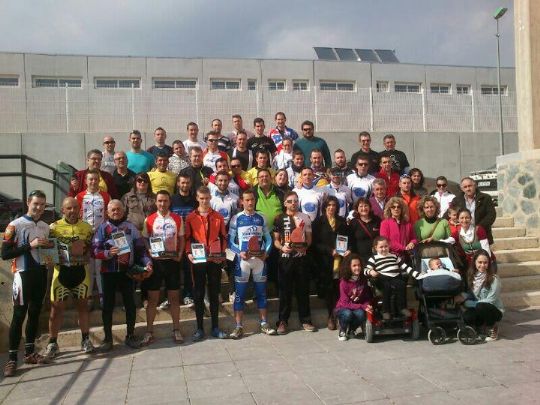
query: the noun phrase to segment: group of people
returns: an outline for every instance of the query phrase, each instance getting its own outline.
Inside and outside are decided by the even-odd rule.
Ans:
[[[303,331],[314,332],[310,307],[310,282],[328,305],[328,329],[338,329],[339,340],[346,340],[365,319],[365,312],[371,310],[371,291],[365,280],[371,276],[384,292],[383,318],[390,319],[390,292],[394,293],[400,314],[408,316],[405,290],[407,274],[418,278],[419,272],[408,264],[408,254],[420,243],[440,241],[454,245],[462,259],[471,292],[466,298],[468,321],[476,326],[488,325],[492,339],[497,337],[497,324],[504,311],[499,297],[500,287],[493,263],[491,226],[496,216],[490,197],[478,191],[473,179],[466,177],[461,182],[462,196],[450,194],[446,177],[437,177],[437,189],[429,195],[421,169],[411,168],[406,154],[396,149],[396,138],[390,134],[384,137],[384,152],[372,151],[370,133],[359,133],[360,149],[348,159],[342,148],[331,153],[324,139],[315,136],[313,122],[303,121],[300,135],[287,125],[284,112],[275,113],[275,126],[266,132],[263,118],[255,118],[252,132],[244,128],[241,115],[232,115],[233,132],[222,134],[222,120],[213,119],[210,131],[201,140],[197,123],[187,124],[187,139],[166,144],[167,133],[161,126],[154,131],[155,144],[144,151],[141,132],[134,130],[129,134],[130,151],[116,151],[114,137],[104,137],[104,150],[92,149],[87,154],[87,167],[73,174],[68,195],[62,203],[62,218],[49,226],[40,220],[46,203],[46,195],[38,190],[28,194],[28,212],[7,226],[2,247],[2,259],[13,259],[14,284],[13,293],[14,308],[9,337],[9,359],[4,368],[4,376],[16,375],[18,350],[26,317],[24,363],[39,364],[50,361],[60,352],[57,339],[67,298],[74,299],[79,316],[83,352],[92,353],[95,349],[89,337],[89,309],[100,306],[105,337],[98,350],[107,352],[113,348],[112,321],[116,292],[121,292],[127,325],[126,345],[135,348],[154,342],[153,326],[158,307],[170,307],[173,341],[180,344],[185,340],[180,331],[180,304],[194,306],[197,326],[192,341],[205,339],[204,312],[209,305],[212,337],[239,339],[244,335],[243,315],[248,283],[252,277],[262,333],[273,335],[287,334],[294,294]],[[228,273],[235,316],[233,332],[226,334],[218,325],[222,272]],[[43,354],[37,353],[34,345],[42,303],[47,290],[47,268],[51,268],[49,342]],[[147,327],[141,339],[134,334],[136,307],[134,295],[137,282],[145,302]],[[279,298],[279,309],[275,325],[270,322],[267,311],[267,281],[276,282]],[[166,292],[166,301],[159,305],[163,284]],[[59,258],[51,258],[50,249],[57,249]]]

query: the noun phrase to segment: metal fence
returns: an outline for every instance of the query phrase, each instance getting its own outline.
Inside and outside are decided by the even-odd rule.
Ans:
[[[308,119],[315,122],[317,130],[323,132],[355,132],[360,130],[412,132],[496,132],[499,127],[498,97],[494,95],[483,95],[477,90],[465,95],[449,94],[378,92],[370,88],[363,88],[352,91],[331,91],[313,87],[305,91],[280,91],[258,88],[254,90],[215,90],[202,86],[195,89],[95,89],[92,84],[83,84],[81,88],[0,88],[0,133],[127,132],[135,128],[145,131],[151,131],[159,125],[171,132],[184,133],[187,122],[193,121],[198,122],[202,130],[208,130],[212,118],[221,118],[227,128],[232,114],[242,114],[247,128],[255,117],[263,117],[268,125],[272,125],[275,112],[282,111],[286,113],[289,125],[297,129],[302,121]],[[515,132],[517,128],[516,93],[508,92],[502,97],[504,130]]]

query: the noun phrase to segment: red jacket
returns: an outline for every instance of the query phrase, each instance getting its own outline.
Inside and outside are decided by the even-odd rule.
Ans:
[[[384,180],[387,186],[386,195],[389,198],[395,196],[399,190],[399,183],[400,177],[398,173],[393,171],[391,172],[390,177],[381,169],[376,175],[375,177],[380,178]]]
[[[410,222],[402,221],[398,224],[396,220],[392,218],[387,218],[381,222],[380,231],[380,235],[385,237],[389,240],[391,253],[401,257],[404,255],[406,245],[411,242],[416,245],[417,241],[415,233],[412,225]]]
[[[79,185],[78,189],[73,189],[71,185],[67,196],[76,197],[79,193],[87,189],[86,180],[86,175],[89,169],[79,170],[73,175],[77,178]],[[106,192],[110,195],[111,199],[115,199],[119,198],[115,183],[111,174],[100,169],[100,175],[107,187],[107,190],[100,190]]]
[[[185,234],[186,244],[185,248],[186,254],[191,254],[191,243],[200,243],[204,245],[206,251],[208,252],[210,243],[220,239],[222,253],[224,253],[227,246],[227,235],[223,216],[210,208],[207,216],[201,215],[197,209],[187,215],[185,222]]]

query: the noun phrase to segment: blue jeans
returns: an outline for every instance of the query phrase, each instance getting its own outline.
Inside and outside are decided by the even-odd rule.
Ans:
[[[339,321],[341,331],[348,331],[346,330],[352,331],[356,330],[360,326],[361,326],[365,319],[365,311],[362,309],[353,310],[347,309],[340,309],[335,312]]]

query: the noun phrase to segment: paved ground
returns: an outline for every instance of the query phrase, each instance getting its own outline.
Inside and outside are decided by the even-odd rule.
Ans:
[[[512,310],[506,314],[499,341],[471,346],[454,342],[441,346],[433,346],[426,340],[406,341],[401,338],[386,338],[370,345],[360,340],[338,342],[336,333],[324,329],[316,333],[294,332],[282,337],[255,335],[236,341],[207,340],[200,343],[175,346],[167,339],[158,342],[145,350],[134,352],[119,346],[112,354],[101,356],[84,356],[75,351],[65,351],[53,365],[31,368],[21,367],[19,377],[0,380],[0,404],[149,404],[168,403],[215,404],[325,403],[329,404],[366,402],[380,404],[523,404],[540,403],[540,308],[517,312]]]

